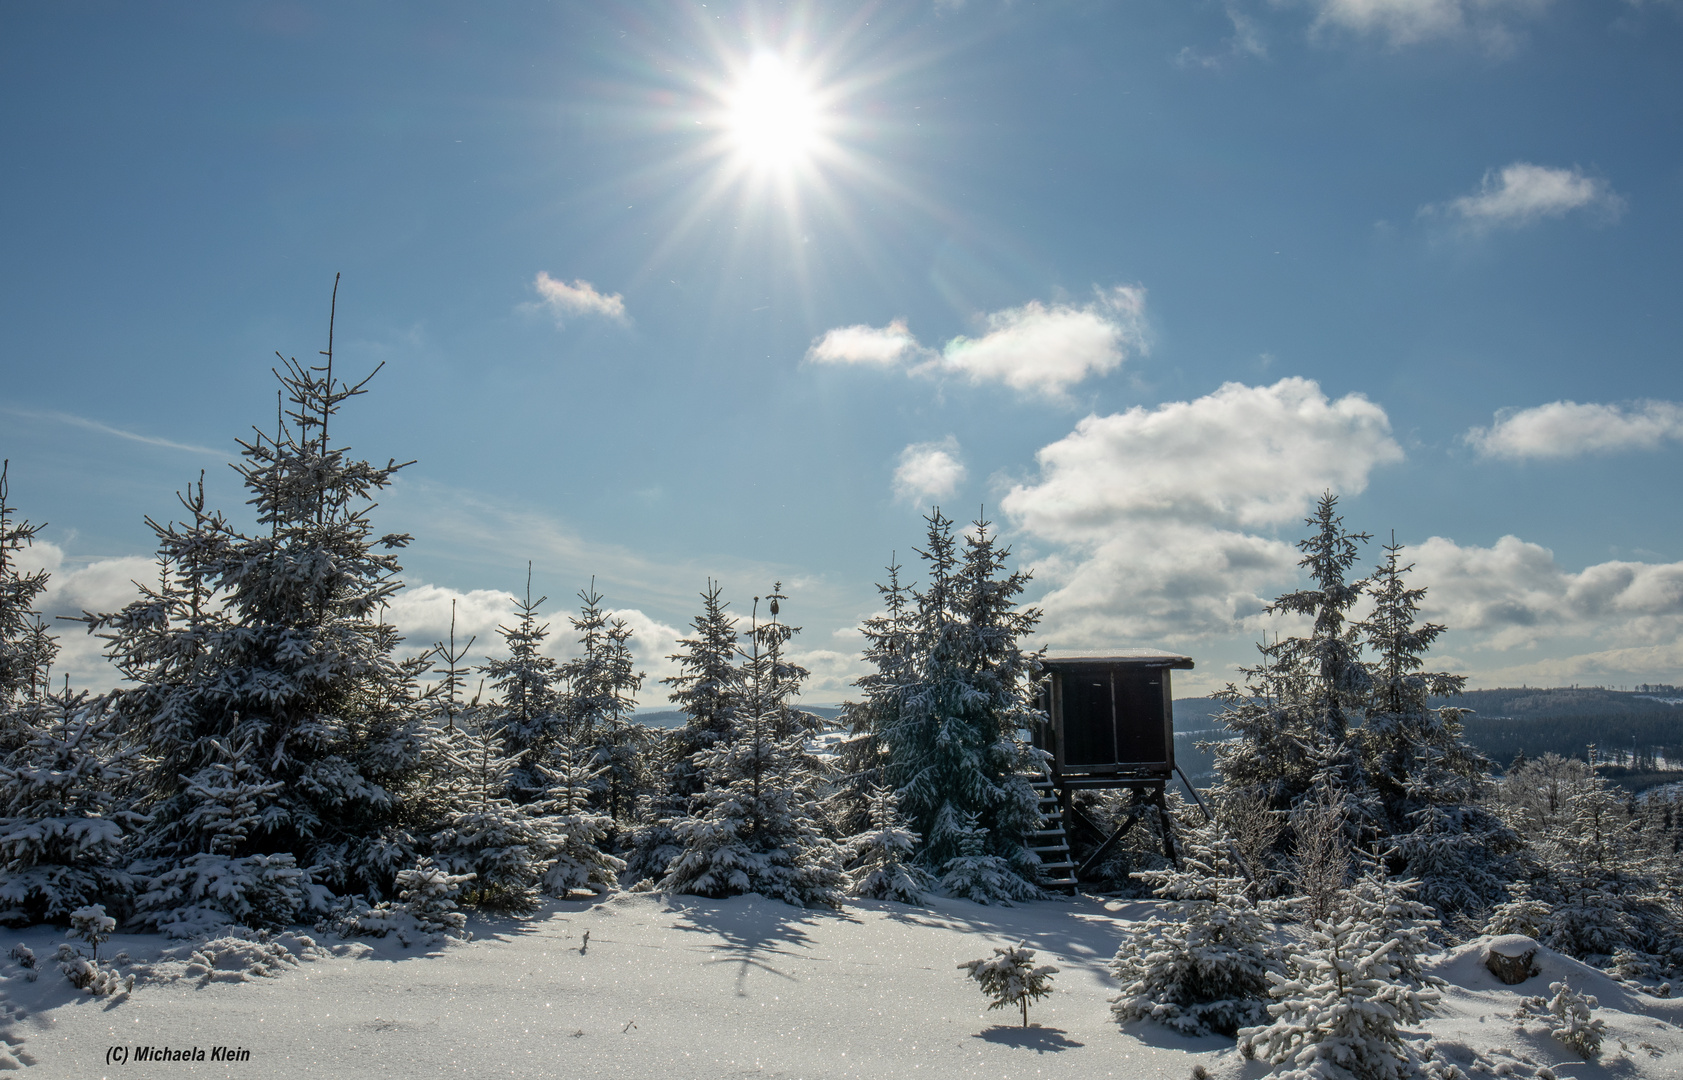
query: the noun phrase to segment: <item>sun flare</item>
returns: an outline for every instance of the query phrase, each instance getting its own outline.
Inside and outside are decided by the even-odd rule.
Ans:
[[[821,136],[822,111],[814,91],[800,75],[774,54],[763,53],[754,58],[727,100],[728,128],[737,152],[754,164],[765,168],[789,168],[805,163],[815,152]]]

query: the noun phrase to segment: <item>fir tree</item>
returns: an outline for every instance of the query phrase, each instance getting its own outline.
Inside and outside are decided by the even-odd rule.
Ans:
[[[783,648],[795,630],[777,619],[777,602],[783,598],[777,585],[770,596],[771,622],[759,623],[757,598],[744,659],[743,712],[730,736],[695,755],[707,785],[692,801],[696,813],[673,826],[684,847],[658,886],[663,890],[719,897],[753,892],[800,906],[837,906],[843,876],[838,868],[835,847],[814,824],[813,758],[804,747],[808,736],[804,726],[793,718],[789,700],[797,692],[804,670],[784,659]]]
[[[1032,705],[1032,657],[1020,645],[1039,619],[1039,610],[1018,608],[1015,600],[1029,581],[1026,572],[1002,573],[1008,551],[997,546],[986,522],[976,522],[961,555],[949,520],[937,510],[927,517],[926,588],[913,593],[918,608],[904,640],[912,655],[896,707],[877,733],[885,753],[884,774],[913,826],[924,838],[918,864],[947,876],[955,859],[1000,858],[1030,892],[1038,862],[1026,840],[1039,821],[1036,796],[1025,774],[1027,754],[1016,733],[1040,717]],[[969,862],[963,880],[981,885],[996,878]],[[1016,884],[1004,883],[997,898],[1007,900],[1024,892]],[[971,854],[979,835],[984,851]]]

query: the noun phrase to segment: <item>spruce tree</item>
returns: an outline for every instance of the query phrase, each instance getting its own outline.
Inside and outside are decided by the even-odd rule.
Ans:
[[[49,693],[49,670],[59,648],[33,606],[36,599],[48,586],[49,574],[44,570],[24,574],[18,565],[18,553],[29,546],[44,526],[17,520],[16,509],[9,501],[9,461],[0,462],[0,755],[19,748],[31,738],[36,725],[31,723],[30,715],[38,711]]]
[[[904,699],[916,676],[913,652],[913,596],[910,588],[902,583],[897,557],[887,566],[888,584],[877,584],[885,611],[865,620],[859,628],[867,643],[863,658],[874,670],[860,677],[854,685],[863,692],[863,702],[845,702],[840,720],[849,730],[837,747],[839,777],[835,792],[826,801],[830,819],[843,835],[859,832],[874,823],[876,790],[883,783],[885,750],[879,733],[896,727]]]
[[[552,822],[559,840],[554,859],[543,878],[543,888],[551,895],[564,898],[574,889],[586,889],[601,895],[617,889],[620,874],[626,870],[626,863],[605,850],[614,824],[611,818],[590,808],[593,782],[596,778],[589,769],[575,761],[572,754],[563,748],[543,770],[549,785],[541,807]]]
[[[869,828],[845,842],[850,861],[848,894],[856,897],[891,901],[911,905],[921,905],[934,883],[928,874],[911,862],[919,836],[906,827],[892,791],[878,785],[870,791]]]
[[[447,819],[430,840],[434,861],[450,875],[474,875],[463,899],[473,906],[524,913],[537,907],[540,883],[561,850],[564,839],[558,823],[538,806],[522,806],[509,797],[510,779],[518,759],[502,755],[500,738],[475,726],[454,731],[449,739],[449,757],[454,774],[449,796]]]
[[[837,866],[839,853],[813,821],[817,811],[813,771],[816,761],[806,748],[809,731],[790,704],[806,671],[784,658],[784,648],[796,629],[779,621],[780,583],[768,598],[772,620],[760,623],[757,599],[743,658],[743,710],[730,736],[695,754],[707,785],[692,801],[693,815],[673,825],[683,848],[658,886],[663,890],[721,897],[753,892],[800,906],[837,906],[843,877]]]
[[[15,926],[68,919],[71,912],[97,902],[122,903],[134,884],[124,867],[124,848],[132,831],[146,819],[129,809],[127,790],[137,748],[120,746],[112,715],[97,701],[68,692],[44,695],[35,702],[28,742],[10,754],[0,768],[0,921]]]
[[[480,668],[498,695],[498,703],[486,722],[501,734],[505,752],[519,759],[511,779],[511,790],[519,801],[526,802],[541,796],[547,784],[543,771],[564,745],[567,724],[561,713],[560,688],[563,678],[560,663],[542,652],[550,628],[538,619],[538,611],[548,597],[531,598],[531,569],[529,564],[525,600],[512,599],[518,618],[514,627],[498,626],[509,652],[508,658],[492,659]]]
[[[428,735],[415,684],[428,659],[400,663],[393,657],[400,637],[382,618],[383,608],[400,586],[395,551],[410,542],[406,534],[377,535],[368,517],[374,494],[389,485],[402,464],[360,461],[332,439],[331,423],[348,400],[364,393],[370,378],[348,385],[334,374],[331,319],[324,364],[312,366],[285,359],[277,370],[282,400],[277,430],[241,441],[241,473],[259,528],[249,536],[203,508],[202,489],[183,498],[192,521],[154,527],[169,580],[117,614],[86,616],[131,682],[113,697],[119,721],[146,748],[145,807],[154,819],[142,846],[163,864],[201,852],[180,840],[181,824],[196,817],[207,789],[193,778],[224,761],[224,747],[239,747],[252,776],[253,821],[225,853],[289,858],[335,892],[384,896],[398,869],[414,865],[427,823],[415,819],[416,795],[424,795]]]
[[[642,786],[642,756],[646,732],[631,720],[643,674],[635,671],[629,644],[633,632],[623,619],[610,616],[602,605],[603,597],[595,591],[593,584],[578,594],[581,601],[580,616],[569,619],[578,635],[581,654],[560,667],[566,686],[563,703],[568,743],[574,750],[588,752],[593,773],[597,774],[598,805],[616,821],[629,822]]]
[[[877,732],[884,752],[884,779],[894,790],[913,828],[924,837],[918,863],[932,872],[948,875],[954,860],[967,859],[962,879],[985,892],[998,878],[972,861],[983,856],[1000,859],[1025,888],[1002,883],[995,898],[1005,900],[1033,892],[1038,861],[1027,845],[1027,837],[1038,825],[1037,798],[1025,773],[1029,759],[1017,732],[1039,719],[1033,704],[1033,658],[1020,644],[1041,617],[1037,609],[1017,607],[1016,599],[1029,581],[1026,572],[1003,573],[1009,550],[997,546],[986,521],[976,521],[961,553],[950,521],[936,509],[926,517],[925,587],[913,593],[917,610],[902,641],[909,651],[910,671],[894,671],[902,687],[883,696],[895,703]]]

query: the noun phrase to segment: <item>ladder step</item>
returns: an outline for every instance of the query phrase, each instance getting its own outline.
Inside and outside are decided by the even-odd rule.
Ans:
[[[1069,861],[1055,863],[1042,863],[1041,867],[1043,871],[1063,870],[1074,871],[1076,868],[1074,863]]]
[[[1035,845],[1029,849],[1038,853],[1045,852],[1067,852],[1071,850],[1066,842],[1061,844]]]
[[[1067,836],[1066,830],[1062,828],[1050,829],[1035,830],[1030,833],[1032,837],[1042,838]]]

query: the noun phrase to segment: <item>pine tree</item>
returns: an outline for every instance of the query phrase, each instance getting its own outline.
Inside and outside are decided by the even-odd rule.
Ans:
[[[923,905],[926,894],[935,884],[928,874],[911,862],[919,836],[904,825],[893,791],[877,785],[870,791],[869,828],[851,837],[846,843],[850,864],[848,894],[856,897],[891,901],[911,905]]]
[[[838,854],[814,823],[813,759],[804,746],[809,735],[789,704],[806,672],[783,657],[783,649],[795,629],[777,620],[780,583],[770,595],[771,622],[759,623],[757,597],[744,660],[742,712],[731,735],[695,755],[707,785],[692,801],[695,813],[673,826],[684,847],[658,886],[663,890],[721,897],[753,892],[800,906],[837,906],[843,876],[836,866]]]
[[[893,787],[912,825],[924,838],[918,864],[950,876],[953,860],[998,857],[1031,893],[1038,861],[1027,845],[1028,835],[1038,826],[1037,797],[1024,774],[1028,757],[1016,733],[1039,717],[1032,703],[1032,657],[1020,645],[1039,619],[1039,610],[1016,607],[1029,575],[1020,571],[1001,576],[1009,551],[997,546],[986,521],[975,522],[961,555],[949,520],[936,509],[927,517],[926,586],[913,594],[918,608],[906,640],[912,661],[896,708],[877,733],[885,752],[884,779]],[[962,880],[982,886],[996,878],[969,862]],[[1024,893],[1016,884],[1004,883],[996,899],[1007,900]],[[985,850],[971,854],[979,836]]]
[[[369,377],[350,385],[334,377],[331,320],[325,364],[313,367],[285,358],[276,373],[283,389],[277,432],[242,440],[240,471],[260,527],[246,536],[203,508],[202,489],[182,498],[193,520],[154,528],[168,579],[117,614],[86,616],[130,681],[113,699],[120,723],[146,746],[146,807],[154,819],[148,848],[158,859],[195,854],[174,844],[178,824],[194,817],[205,788],[192,779],[223,761],[222,747],[241,747],[257,803],[251,827],[226,854],[290,859],[337,892],[384,896],[399,868],[414,865],[425,824],[412,812],[426,793],[427,727],[414,682],[428,659],[399,663],[393,656],[400,639],[381,613],[400,586],[395,551],[410,542],[406,534],[375,535],[368,516],[372,498],[404,466],[357,461],[331,439],[330,424],[346,401],[365,392]]]
[[[101,900],[110,902],[125,899],[134,884],[122,861],[127,837],[146,819],[128,808],[127,788],[136,748],[120,748],[112,717],[98,702],[67,692],[41,698],[28,743],[10,754],[0,770],[0,920],[15,926],[66,920],[72,912]]]
[[[541,651],[550,629],[538,620],[538,610],[548,597],[531,598],[531,568],[529,563],[525,600],[512,599],[518,616],[515,627],[498,626],[510,654],[507,658],[490,660],[480,668],[498,695],[500,706],[487,722],[502,735],[505,753],[517,756],[519,762],[511,778],[511,788],[517,800],[524,802],[540,797],[547,784],[542,771],[564,744],[567,723],[561,714],[559,689],[564,677],[559,663]]]

